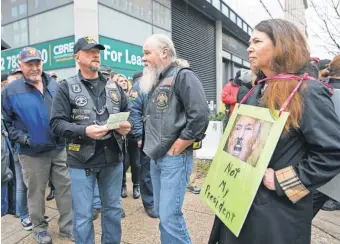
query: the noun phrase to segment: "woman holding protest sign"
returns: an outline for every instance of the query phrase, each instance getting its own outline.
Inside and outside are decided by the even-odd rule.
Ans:
[[[278,19],[271,19],[259,23],[255,28],[250,39],[248,51],[251,68],[258,76],[255,87],[246,95],[242,102],[249,105],[267,108],[271,111],[277,110],[289,112],[289,116],[255,197],[238,238],[216,217],[209,244],[243,244],[247,243],[256,244],[306,244],[311,242],[311,222],[313,217],[312,198],[310,192],[326,182],[340,172],[340,166],[338,162],[340,155],[340,123],[335,113],[334,106],[331,100],[329,88],[307,74],[313,71],[310,62],[310,56],[305,39],[297,27],[287,21]]]

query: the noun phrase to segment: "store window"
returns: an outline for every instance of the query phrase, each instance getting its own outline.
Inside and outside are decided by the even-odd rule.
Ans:
[[[38,43],[63,37],[74,35],[74,22],[73,5],[66,5],[66,6],[40,14],[33,16],[29,18],[29,34],[30,44]]]
[[[15,48],[25,46],[29,45],[28,44],[28,36],[27,19],[22,19],[24,20],[17,21],[1,27],[1,32],[2,38],[11,48]]]
[[[171,0],[154,0],[169,8],[171,8]]]
[[[141,19],[147,22],[151,22],[152,21],[151,17],[152,7],[152,0],[98,0],[98,2],[115,9],[137,18]]]
[[[171,30],[171,10],[156,2],[153,2],[153,24],[159,27],[163,28],[167,30]]]
[[[28,15],[31,15],[43,12],[47,10],[53,9],[66,4],[71,3],[74,1],[72,0],[27,0],[28,2]]]
[[[4,25],[11,22],[27,17],[27,0],[7,0],[5,1],[1,1],[1,9],[2,21],[1,25]]]

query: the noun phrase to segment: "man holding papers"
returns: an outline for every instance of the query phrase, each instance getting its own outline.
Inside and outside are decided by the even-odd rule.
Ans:
[[[122,156],[122,135],[127,135],[131,128],[130,122],[125,121],[129,114],[116,115],[121,112],[128,112],[128,106],[127,99],[122,89],[114,83],[108,83],[104,76],[99,72],[100,64],[100,51],[106,48],[89,37],[79,38],[74,47],[75,59],[80,69],[79,74],[62,81],[57,90],[53,101],[50,124],[54,134],[67,138],[68,142],[67,148],[68,154],[67,162],[71,181],[72,209],[73,213],[74,235],[76,242],[86,244],[95,242],[92,218],[92,207],[95,183],[97,178],[102,206],[102,243],[110,243],[119,244],[121,240],[121,209],[120,196],[123,171]]]

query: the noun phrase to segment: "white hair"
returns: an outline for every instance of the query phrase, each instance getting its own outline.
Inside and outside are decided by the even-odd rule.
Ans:
[[[175,61],[175,62],[177,65],[178,66],[185,67],[189,67],[190,66],[187,60],[179,58],[178,57]]]
[[[163,34],[154,34],[147,39],[155,41],[156,44],[159,51],[165,50],[166,51],[171,62],[175,61],[176,59],[176,51],[173,43],[171,39],[167,36]]]

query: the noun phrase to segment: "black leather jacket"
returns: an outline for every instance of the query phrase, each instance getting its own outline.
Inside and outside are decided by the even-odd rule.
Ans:
[[[171,64],[160,75],[158,84],[150,95],[146,111],[145,130],[145,137],[144,152],[152,159],[156,160],[164,157],[167,152],[175,141],[179,138],[186,140],[202,140],[209,123],[209,110],[208,105],[201,82],[194,72],[187,68],[183,69]]]

